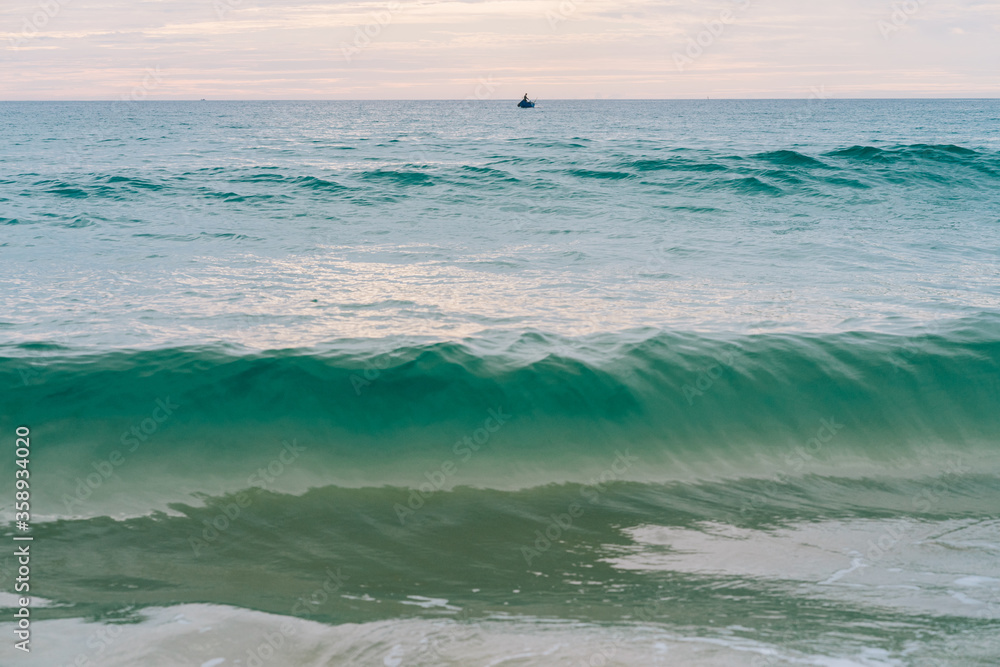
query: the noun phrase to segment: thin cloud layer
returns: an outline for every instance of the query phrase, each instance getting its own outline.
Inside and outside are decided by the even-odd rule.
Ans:
[[[326,0],[12,0],[0,10],[0,95],[4,99],[278,99],[481,99],[518,97],[525,89],[547,98],[806,97],[820,95],[843,97],[898,96],[996,97],[1000,86],[996,73],[1000,58],[1000,4],[967,0],[806,3],[789,0],[717,0],[712,2],[633,0],[478,0],[474,1],[400,0],[333,2]]]

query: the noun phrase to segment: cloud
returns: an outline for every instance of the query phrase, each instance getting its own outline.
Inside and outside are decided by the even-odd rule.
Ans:
[[[1000,19],[1000,4],[967,0],[891,2],[845,0],[835,3],[803,3],[798,0],[667,0],[349,0],[13,0],[0,9],[0,95],[5,99],[110,99],[133,87],[146,68],[157,67],[164,77],[149,98],[217,98],[465,98],[482,77],[496,77],[495,95],[520,95],[525,85],[547,98],[607,96],[632,97],[807,97],[811,88],[826,84],[835,96],[921,95],[996,96],[999,92],[984,62],[1000,62],[1000,41],[995,38]]]

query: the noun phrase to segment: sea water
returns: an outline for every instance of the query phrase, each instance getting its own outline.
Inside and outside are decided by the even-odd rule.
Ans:
[[[0,104],[0,432],[5,450],[0,472],[13,486],[15,427],[31,428],[32,653],[16,651],[12,631],[0,647],[2,664],[70,665],[987,665],[1000,661],[1000,131],[996,100],[544,101],[525,111],[508,102],[153,102]],[[5,625],[12,628],[18,564],[11,546],[0,559]],[[12,490],[0,509],[10,535],[17,534]]]

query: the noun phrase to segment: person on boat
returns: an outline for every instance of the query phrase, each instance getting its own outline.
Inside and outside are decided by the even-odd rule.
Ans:
[[[528,95],[526,92],[522,101],[526,103],[528,103],[529,102]]]

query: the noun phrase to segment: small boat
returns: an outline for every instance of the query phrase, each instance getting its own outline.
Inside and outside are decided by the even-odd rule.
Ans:
[[[516,105],[520,108],[535,108],[535,102],[531,101],[523,100],[523,99]]]

